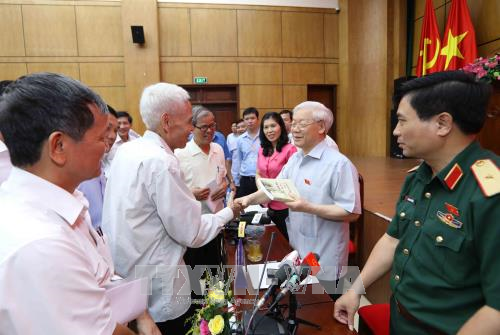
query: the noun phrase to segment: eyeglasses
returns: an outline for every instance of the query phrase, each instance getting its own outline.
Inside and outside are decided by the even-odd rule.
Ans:
[[[216,123],[213,123],[209,125],[198,126],[194,125],[195,128],[199,129],[203,132],[205,132],[210,128],[211,130],[215,130],[216,128]]]
[[[294,120],[291,124],[291,128],[298,128],[299,130],[303,130],[310,125],[314,123],[320,122],[322,121],[306,120],[301,120],[297,122],[295,121]]]

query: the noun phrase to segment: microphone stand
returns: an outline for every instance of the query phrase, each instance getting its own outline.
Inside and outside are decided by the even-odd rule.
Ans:
[[[290,335],[294,335],[298,328],[299,324],[303,324],[312,327],[316,328],[317,330],[321,330],[321,326],[307,320],[296,317],[296,312],[298,308],[297,298],[294,293],[290,291],[289,294],[289,305],[288,326],[288,330]]]

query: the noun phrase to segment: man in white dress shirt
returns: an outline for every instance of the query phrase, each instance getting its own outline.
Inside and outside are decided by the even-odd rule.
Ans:
[[[190,291],[179,292],[182,286],[190,288],[189,281],[183,258],[186,247],[199,247],[211,241],[241,208],[225,208],[214,214],[201,214],[201,205],[195,198],[183,179],[178,160],[173,154],[173,150],[184,147],[193,128],[191,106],[188,93],[177,85],[160,83],[144,88],[140,102],[140,112],[147,129],[142,138],[124,144],[117,153],[112,165],[105,196],[103,218],[103,228],[110,238],[110,242],[117,273],[123,276],[147,277],[151,279],[152,294],[149,300],[149,310],[163,334],[185,334],[189,326],[185,327],[184,322],[192,310],[186,314],[190,306]]]
[[[91,229],[85,199],[75,188],[84,180],[98,176],[100,172],[100,161],[105,149],[104,139],[108,126],[107,108],[101,98],[81,83],[61,75],[48,73],[38,73],[19,78],[10,85],[0,100],[0,130],[8,147],[13,167],[10,176],[0,187],[0,211],[2,218],[0,229],[0,333],[12,334],[133,334],[130,330],[115,321],[104,289],[100,287],[113,274],[112,263],[97,250],[94,239],[100,238]]]

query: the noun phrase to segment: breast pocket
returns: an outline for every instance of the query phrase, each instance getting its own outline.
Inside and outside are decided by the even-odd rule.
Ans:
[[[461,230],[450,227],[436,219],[427,220],[422,229],[423,234],[422,236],[420,257],[423,264],[431,264],[435,269],[429,269],[442,277],[448,282],[458,284],[463,283],[463,281],[468,274],[474,260],[469,258],[464,251],[465,247],[465,233]]]

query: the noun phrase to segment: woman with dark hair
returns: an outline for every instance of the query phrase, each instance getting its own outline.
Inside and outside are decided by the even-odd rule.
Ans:
[[[270,112],[265,114],[260,125],[260,135],[261,148],[259,149],[257,163],[257,178],[276,178],[288,160],[297,150],[295,146],[289,143],[288,136],[285,125],[280,115],[275,112]],[[288,207],[281,202],[275,201],[268,202],[268,214],[283,235],[288,240],[287,230],[285,221],[288,216]]]

